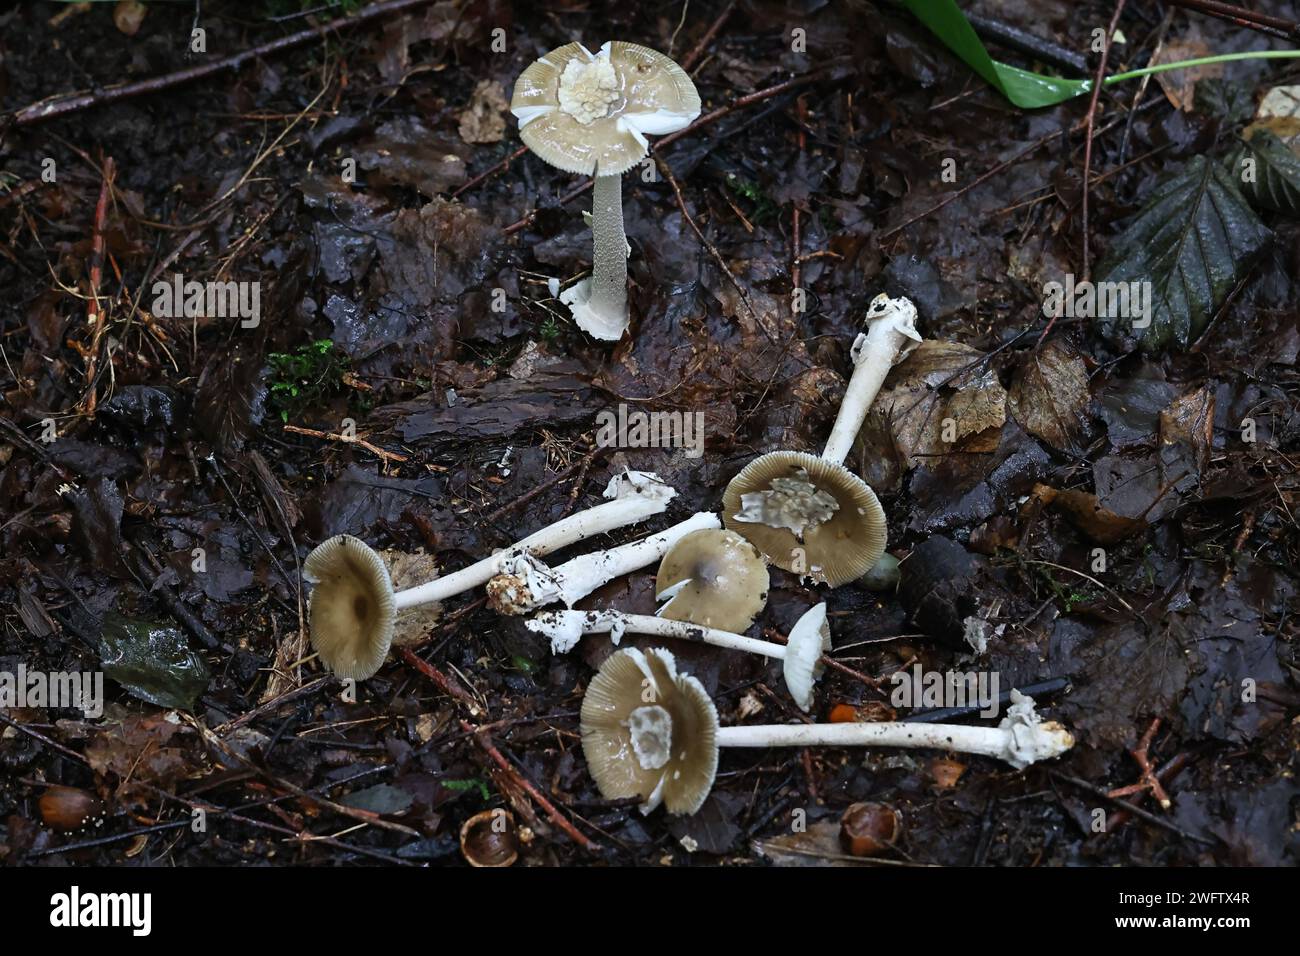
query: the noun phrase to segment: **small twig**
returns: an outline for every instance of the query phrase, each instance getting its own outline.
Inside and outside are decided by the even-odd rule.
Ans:
[[[1293,40],[1300,39],[1300,25],[1285,18],[1273,16],[1214,0],[1169,0],[1170,5],[1203,13],[1273,36]]]
[[[729,0],[717,17],[695,46],[680,62],[682,69],[689,73],[699,61],[722,27],[735,9],[736,0]]]
[[[1086,281],[1090,279],[1091,258],[1089,232],[1089,199],[1093,134],[1096,113],[1111,46],[1126,0],[1117,0],[1106,34],[1106,40],[1095,75],[1085,125],[1085,140],[1081,203],[1082,257],[1082,280]],[[1046,338],[1057,316],[1052,316],[1041,338]]]
[[[99,299],[99,291],[105,254],[105,227],[115,168],[113,158],[107,157],[103,163],[101,188],[95,211],[89,267],[89,301],[87,321],[92,327],[91,341],[86,359],[85,375],[87,391],[84,401],[83,411],[89,418],[94,416],[97,403],[97,389],[95,383],[99,350],[105,323],[105,315]]]
[[[530,780],[519,772],[494,745],[489,734],[461,719],[460,725],[465,733],[470,734],[478,745],[511,781],[525,791],[555,825],[572,840],[588,852],[597,852],[602,848],[575,828],[538,789]]]
[[[1064,782],[1118,806],[1125,812],[1186,839],[1208,846],[1216,846],[1216,841],[1185,830],[1167,820],[1140,808],[1124,800],[1112,797],[1103,789],[1076,777],[1054,770],[1048,770],[1049,776],[1056,780]]]
[[[404,661],[430,680],[447,695],[465,705],[472,715],[476,716],[483,710],[478,701],[463,687],[432,664],[422,659],[409,648],[401,648],[398,653]]]
[[[286,424],[282,427],[284,431],[302,435],[358,445],[385,461],[402,462],[409,460],[407,456],[398,453],[385,450],[365,440],[355,436],[350,437],[339,433],[328,432]]]
[[[312,27],[223,58],[168,74],[97,90],[90,90],[51,97],[26,106],[0,121],[0,133],[7,125],[24,126],[141,95],[166,90],[230,70],[237,70],[246,64],[325,37],[332,33],[368,24],[378,19],[429,4],[434,0],[387,0],[367,6],[353,15],[338,18],[316,27]]]

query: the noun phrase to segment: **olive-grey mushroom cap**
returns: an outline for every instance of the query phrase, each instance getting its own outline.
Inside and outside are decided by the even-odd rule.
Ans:
[[[759,456],[734,477],[724,493],[724,526],[748,539],[778,567],[836,587],[863,576],[883,554],[887,540],[887,519],[872,488],[841,465],[804,452],[781,451]]]
[[[382,666],[391,646],[396,615],[393,587],[383,557],[360,540],[348,535],[337,535],[318,545],[308,556],[303,565],[303,579],[315,585],[310,598],[309,619],[312,646],[326,666],[338,677],[362,680],[373,676]]]
[[[703,529],[684,536],[668,552],[661,561],[656,582],[657,599],[668,601],[658,611],[659,616],[740,634],[750,626],[766,604],[770,580],[765,559],[756,547],[736,532],[722,529]]]
[[[621,174],[636,165],[648,154],[648,135],[663,135],[686,127],[700,114],[701,100],[690,77],[674,61],[653,49],[615,40],[604,44],[595,55],[575,41],[551,51],[526,68],[517,80],[510,108],[519,121],[521,140],[544,161],[571,173],[603,176]]]
[[[812,707],[814,685],[822,670],[821,659],[824,653],[831,649],[831,637],[827,619],[827,605],[823,602],[810,609],[798,620],[788,635],[786,653],[783,662],[783,675],[791,695],[799,707],[806,712]]]
[[[641,811],[648,814],[661,803],[673,814],[694,814],[706,799],[717,771],[717,711],[702,685],[694,677],[678,673],[671,652],[656,648],[643,652],[630,648],[615,652],[604,662],[586,690],[582,704],[580,722],[583,749],[587,764],[602,795],[608,799],[642,798]]]

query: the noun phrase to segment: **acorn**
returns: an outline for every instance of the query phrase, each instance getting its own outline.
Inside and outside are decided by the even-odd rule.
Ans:
[[[480,812],[467,820],[462,826],[460,833],[460,843],[463,856],[470,865],[477,868],[508,867],[517,860],[519,840],[513,815],[507,811],[498,808]]]
[[[864,802],[851,805],[844,812],[841,819],[840,840],[847,852],[856,857],[872,857],[880,855],[892,847],[902,833],[902,822],[900,814],[888,804]]]
[[[76,787],[53,785],[48,788],[38,801],[39,810],[44,823],[52,829],[67,832],[81,829],[102,812],[102,804],[92,793]]]

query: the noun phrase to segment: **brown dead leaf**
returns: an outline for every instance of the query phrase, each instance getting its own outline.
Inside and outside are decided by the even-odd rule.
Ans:
[[[1090,398],[1086,369],[1081,359],[1066,347],[1055,343],[1048,343],[1044,348],[1030,352],[1017,372],[1012,384],[1009,397],[1013,416],[1030,433],[1061,450],[1075,450],[1083,430]]]
[[[500,142],[504,137],[506,124],[504,115],[509,106],[502,84],[493,80],[481,80],[475,87],[469,103],[459,115],[459,134],[466,143],[481,144]]]
[[[197,763],[176,737],[190,735],[190,731],[171,713],[126,716],[119,724],[106,723],[96,727],[97,734],[86,744],[85,755],[90,766],[98,773],[117,777],[117,800],[137,805],[151,799],[152,793],[145,784],[167,789],[178,780],[191,774]]]
[[[1197,474],[1203,474],[1208,468],[1213,441],[1213,431],[1215,407],[1214,395],[1207,387],[1203,386],[1197,390],[1174,400],[1167,408],[1161,411],[1159,419],[1159,437],[1162,446],[1181,445],[1188,464],[1193,465]],[[1177,475],[1168,475],[1169,480],[1175,479]],[[1162,453],[1162,464],[1168,457]]]
[[[1058,490],[1042,484],[1035,484],[1031,498],[1062,512],[1086,536],[1099,544],[1108,545],[1116,543],[1145,528],[1147,523],[1141,519],[1120,515],[1104,507],[1093,494],[1072,489]]]
[[[1288,145],[1292,152],[1300,157],[1300,85],[1274,87],[1269,90],[1259,104],[1253,121],[1243,132],[1243,138],[1249,140],[1257,129],[1267,129]]]
[[[1223,76],[1223,64],[1212,64],[1156,74],[1156,78],[1167,98],[1175,108],[1189,113],[1193,108],[1196,83],[1202,78]],[[1165,45],[1152,60],[1151,66],[1210,56],[1212,51],[1200,37],[1199,32],[1194,30],[1186,36]]]
[[[927,340],[893,369],[860,432],[855,449],[863,477],[876,488],[891,486],[908,470],[922,464],[936,465],[936,460],[959,451],[968,453],[989,452],[997,448],[1000,431],[1006,420],[1006,394],[994,370],[981,363],[984,353],[959,343]]]

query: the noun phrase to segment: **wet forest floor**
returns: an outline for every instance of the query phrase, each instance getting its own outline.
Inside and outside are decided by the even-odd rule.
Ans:
[[[841,863],[839,816],[854,801],[886,802],[901,812],[906,832],[885,859],[899,865],[1294,865],[1297,861],[1297,560],[1300,231],[1295,215],[1260,213],[1268,235],[1249,262],[1222,265],[1234,280],[1198,340],[1147,352],[1127,349],[1086,317],[1062,316],[1044,338],[1043,287],[1102,259],[1153,192],[1198,160],[1229,157],[1269,90],[1297,83],[1295,61],[1231,63],[1214,71],[1105,88],[1096,105],[1089,190],[1083,190],[1086,96],[1033,112],[1012,107],[904,11],[886,3],[514,4],[476,0],[421,3],[188,82],[38,120],[13,112],[53,95],[164,76],[267,44],[343,13],[260,0],[240,3],[134,5],[28,3],[0,15],[0,671],[107,672],[103,715],[42,706],[0,707],[0,856],[2,864],[461,864],[461,824],[485,810],[509,809],[521,864]],[[583,762],[576,721],[583,690],[612,645],[596,635],[565,656],[472,593],[455,599],[351,699],[310,655],[300,563],[327,536],[349,532],[377,548],[426,553],[451,572],[591,503],[622,469],[653,471],[679,491],[666,515],[561,555],[628,540],[719,504],[726,482],[761,451],[820,448],[836,412],[867,303],[880,291],[913,299],[927,350],[892,375],[848,462],[882,497],[897,558],[940,538],[962,546],[962,573],[926,584],[952,620],[923,620],[899,597],[853,584],[827,591],[774,568],[768,606],[749,633],[781,636],[810,605],[827,600],[836,647],[810,716],[821,721],[900,717],[889,675],[913,670],[996,673],[1003,689],[1047,683],[1038,706],[1079,740],[1063,759],[1016,772],[991,760],[925,751],[724,751],[714,792],[696,816],[679,818],[600,798]],[[695,78],[705,118],[624,179],[633,326],[621,343],[597,343],[576,328],[551,289],[591,268],[586,182],[523,153],[507,104],[516,76],[539,55],[572,40],[638,42],[673,55]],[[635,647],[666,643],[715,698],[723,723],[796,721],[777,661],[704,647],[628,638]],[[1121,15],[1115,68],[1143,66],[1162,46],[1194,55],[1297,45],[1192,12],[1134,0]],[[1111,19],[1113,3],[992,1],[963,5],[1074,52]],[[703,449],[601,446],[595,417],[616,408],[702,414]],[[258,284],[257,319],[160,314],[153,285],[174,277]],[[612,582],[579,605],[654,614],[654,568]],[[963,637],[972,616],[989,640],[981,655]],[[1269,12],[1295,23],[1300,7],[1284,1]],[[1025,55],[999,48],[1000,58],[1044,70]]]

